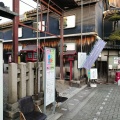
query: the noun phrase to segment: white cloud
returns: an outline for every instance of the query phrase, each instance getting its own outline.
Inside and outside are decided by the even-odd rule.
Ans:
[[[33,1],[33,0],[21,0],[21,1],[19,0],[20,1],[19,11],[20,15],[23,14],[25,12],[33,9],[36,8],[37,5],[36,2]],[[13,0],[0,0],[0,2],[3,2],[5,4],[5,6],[9,7],[11,11],[13,11],[12,2],[13,2]],[[2,20],[0,20],[0,23],[3,23],[8,21],[10,21],[9,19],[7,19],[0,16],[0,19],[2,19]],[[27,5],[25,3],[29,4],[30,6]],[[32,6],[31,8],[30,6]],[[33,6],[34,8],[32,8]],[[22,3],[25,2],[25,3]],[[24,1],[22,2],[22,1]]]

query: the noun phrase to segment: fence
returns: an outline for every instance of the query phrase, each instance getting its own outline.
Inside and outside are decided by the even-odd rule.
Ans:
[[[9,86],[8,103],[11,104],[16,103],[18,100],[19,99],[26,96],[33,95],[34,95],[35,91],[33,90],[35,89],[34,86],[35,86],[34,84],[37,77],[36,76],[36,67],[37,63],[34,63],[31,62],[27,63],[19,63],[21,64],[11,63],[9,64],[9,68],[8,72],[9,76]],[[43,62],[39,62],[38,65],[38,92],[39,94],[42,90],[43,92],[43,66],[44,66]]]

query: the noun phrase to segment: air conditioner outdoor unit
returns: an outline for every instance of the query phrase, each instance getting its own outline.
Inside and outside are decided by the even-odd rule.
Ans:
[[[38,29],[38,30],[45,31],[45,21],[43,21],[42,20],[42,24],[41,23],[41,21],[40,23],[39,21],[37,26],[37,22],[33,22],[33,28],[35,28],[36,29],[35,32],[37,32],[37,27]],[[42,27],[42,28],[41,30],[41,25],[43,26]]]

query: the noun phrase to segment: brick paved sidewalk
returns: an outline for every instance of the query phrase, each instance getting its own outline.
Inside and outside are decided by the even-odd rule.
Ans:
[[[114,85],[115,84],[107,85],[101,84],[103,85],[98,85],[98,87],[93,89],[93,88],[88,90],[87,88],[81,91],[77,94],[69,101],[68,100],[68,104],[72,103],[70,109],[71,110],[63,113],[63,115],[57,120],[120,120],[120,86]],[[82,96],[83,94],[83,98]]]
[[[102,84],[103,85],[98,85],[98,87],[94,88],[89,88],[87,87],[83,89],[76,94],[72,97],[69,100],[68,98],[67,104],[69,108],[69,111],[67,108],[66,104],[62,104],[59,109],[58,107],[56,110],[56,112],[51,119],[48,120],[120,120],[120,86],[113,84],[108,85]]]
[[[74,117],[73,120],[120,120],[120,86],[114,85],[115,84],[111,85],[99,85],[95,94],[94,95],[84,107],[80,110],[79,111]]]

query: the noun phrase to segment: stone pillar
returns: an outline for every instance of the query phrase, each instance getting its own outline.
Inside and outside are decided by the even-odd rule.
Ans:
[[[30,62],[28,64],[27,62],[28,73],[28,77],[27,75],[28,79],[27,84],[26,93],[29,97],[30,96],[34,94],[34,72],[33,67],[34,69],[34,63]]]
[[[8,72],[9,78],[8,76],[9,80],[8,81],[9,85],[8,83],[9,87],[9,91],[8,98],[8,103],[12,104],[16,102],[17,102],[17,64],[15,63],[10,63],[9,66]]]
[[[18,66],[21,72],[20,75],[19,89],[18,97],[19,95],[19,98],[22,98],[26,96],[26,63],[20,63]]]
[[[73,71],[74,75],[74,79],[78,79],[79,77],[79,73],[77,64],[77,60],[75,60],[74,63],[74,69],[73,67],[74,71],[73,69],[74,73]]]

